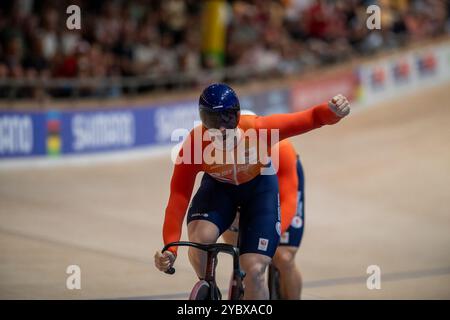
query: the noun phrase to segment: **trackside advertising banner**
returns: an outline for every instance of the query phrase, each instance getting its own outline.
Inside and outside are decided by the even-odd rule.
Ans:
[[[61,153],[66,154],[98,152],[130,149],[131,148],[165,144],[171,143],[171,133],[178,128],[190,130],[198,119],[197,105],[193,102],[185,102],[176,104],[153,107],[128,109],[119,109],[103,111],[71,112],[65,112],[60,115],[61,127]]]
[[[427,86],[441,83],[450,79],[450,45],[441,45],[433,47],[411,51],[400,55],[361,65],[358,69],[358,73],[361,86],[361,102],[366,103],[373,103],[381,101],[399,94],[421,89]]]
[[[316,78],[309,80],[298,81],[292,88],[292,111],[300,111],[328,100],[338,93],[345,95],[351,102],[358,98],[359,81],[356,73],[351,70],[347,71],[340,71],[331,75],[323,76],[319,76]]]
[[[27,112],[28,113],[16,112],[0,112],[0,157],[2,158],[34,156],[46,154],[46,143],[45,139],[46,131],[46,119],[45,114],[41,113]]]
[[[29,156],[55,156],[67,154],[80,154],[124,150],[140,147],[172,143],[171,136],[173,130],[179,128],[190,130],[198,119],[197,104],[191,101],[181,103],[139,108],[126,108],[110,110],[80,111],[61,111],[55,110],[31,113],[25,112],[0,112],[0,158],[24,157]]]

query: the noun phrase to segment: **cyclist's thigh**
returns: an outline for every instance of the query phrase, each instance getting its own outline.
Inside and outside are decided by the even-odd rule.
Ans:
[[[207,221],[215,225],[220,235],[228,229],[234,220],[236,213],[236,206],[234,205],[234,201],[228,186],[221,182],[217,181],[208,175],[205,174],[198,190],[193,198],[188,211],[187,220],[188,227],[193,221]]]
[[[259,179],[252,189],[246,203],[242,204],[240,215],[239,232],[240,230],[239,245],[241,254],[252,253],[258,253],[272,258],[279,243],[280,223],[278,179],[276,175],[262,175],[254,179]]]

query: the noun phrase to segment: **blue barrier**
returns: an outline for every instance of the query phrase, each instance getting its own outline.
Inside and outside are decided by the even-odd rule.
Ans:
[[[197,105],[193,100],[163,105],[103,110],[88,110],[60,111],[56,110],[36,112],[0,112],[0,158],[8,158],[32,156],[55,156],[63,154],[83,154],[87,153],[125,150],[137,147],[166,144],[171,143],[171,135],[174,129],[183,128],[190,130],[198,119]]]
[[[37,112],[0,112],[0,157],[2,158],[23,157],[44,155],[47,153],[46,148],[46,141],[44,138],[46,134],[46,119],[45,114]]]

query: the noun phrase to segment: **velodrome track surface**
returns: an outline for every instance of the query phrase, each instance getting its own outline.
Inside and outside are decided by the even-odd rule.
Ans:
[[[306,229],[297,261],[303,273],[304,281],[303,297],[309,299],[362,299],[450,298],[450,211],[448,186],[450,181],[450,113],[449,84],[411,94],[354,114],[334,127],[326,127],[294,139],[304,164],[306,177]],[[153,253],[162,246],[161,229],[169,188],[172,165],[169,154],[145,159],[86,166],[54,167],[34,169],[0,169],[0,298],[86,298],[184,299],[195,281],[184,249],[180,249],[174,277],[158,272],[153,265]],[[82,274],[81,290],[66,290],[66,267],[72,264],[80,265]],[[366,285],[366,267],[378,264],[382,273],[381,290],[367,290]],[[223,257],[219,262],[219,287],[226,288],[231,268],[231,258]]]

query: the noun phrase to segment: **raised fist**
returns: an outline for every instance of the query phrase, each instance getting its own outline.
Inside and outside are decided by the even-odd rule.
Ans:
[[[350,112],[350,105],[346,97],[341,94],[337,94],[339,95],[334,96],[328,103],[330,109],[338,116],[342,118],[343,117],[347,116]]]

